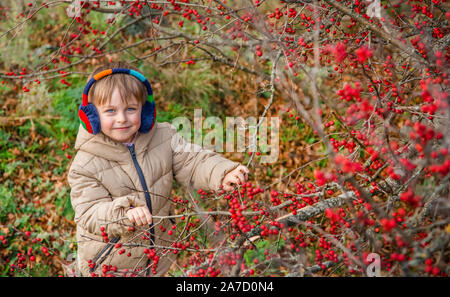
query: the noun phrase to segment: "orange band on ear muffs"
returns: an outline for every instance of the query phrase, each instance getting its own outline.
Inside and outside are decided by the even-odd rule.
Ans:
[[[105,70],[95,75],[87,84],[84,89],[82,99],[82,104],[80,104],[78,113],[82,125],[90,134],[98,134],[101,130],[100,119],[95,105],[88,102],[88,94],[90,89],[95,82],[106,76],[118,73],[125,73],[136,77],[145,85],[148,93],[148,99],[142,108],[141,117],[141,125],[138,132],[144,133],[148,133],[153,127],[156,117],[156,109],[151,86],[149,82],[142,74],[131,69],[119,68],[114,68],[112,69]]]

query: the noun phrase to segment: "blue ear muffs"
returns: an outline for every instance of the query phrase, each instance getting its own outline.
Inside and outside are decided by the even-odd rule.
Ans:
[[[149,82],[142,74],[131,69],[119,68],[114,68],[112,69],[105,70],[95,75],[87,84],[83,92],[83,101],[80,105],[78,114],[82,125],[90,134],[98,134],[101,130],[100,119],[96,107],[88,101],[88,94],[90,89],[95,82],[106,76],[118,73],[125,73],[136,77],[145,85],[148,93],[148,99],[142,107],[141,116],[141,125],[138,132],[144,133],[148,133],[153,127],[156,117],[156,109],[151,86]]]
[[[152,128],[154,124],[156,116],[156,112],[155,103],[154,101],[149,101],[148,99],[142,108],[141,115],[141,125],[139,129],[139,132],[144,133],[148,133]]]

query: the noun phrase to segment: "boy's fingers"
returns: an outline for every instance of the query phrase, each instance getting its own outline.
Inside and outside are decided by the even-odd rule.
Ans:
[[[225,191],[229,191],[233,190],[233,189],[232,185],[234,181],[233,182],[233,177],[230,177],[223,185],[223,187]]]
[[[248,179],[248,175],[249,171],[247,167],[240,165],[229,175],[231,176],[227,176],[227,180],[223,182],[223,189],[226,191],[230,191],[234,189],[233,185],[238,185],[242,184]]]
[[[134,223],[135,221],[133,214],[133,211],[132,210],[128,210],[126,214],[131,223]]]
[[[152,222],[152,217],[149,211],[146,209],[146,211],[144,211],[146,220],[147,222],[147,224],[151,224]]]
[[[231,191],[233,188],[231,183],[226,183],[228,184],[225,184],[223,188],[227,191]]]
[[[138,215],[140,214],[136,214],[135,218],[136,222],[136,223],[138,226],[142,226],[144,223],[140,216]]]
[[[245,166],[243,166],[243,168],[244,172],[248,174],[249,173],[249,169]]]
[[[239,171],[242,172],[249,173],[249,169],[245,166],[244,165],[240,165],[238,168]]]
[[[149,224],[152,222],[152,217],[148,209],[141,207],[137,208],[136,208],[131,211],[127,212],[127,215],[131,223],[133,223],[137,225],[138,226]]]
[[[140,222],[140,225],[150,224],[152,222],[152,218],[150,213],[147,208],[141,207],[135,210],[137,211],[136,215],[138,218]]]
[[[238,179],[238,183],[240,184],[244,182],[245,180],[244,175],[240,172],[239,171],[236,175],[236,176]]]
[[[246,166],[240,165],[242,166],[238,167],[239,168],[239,172],[244,174],[243,175],[242,177],[245,178],[241,181],[244,182],[248,179],[249,170]]]
[[[140,222],[138,218],[133,214],[132,220],[131,221],[137,226],[141,225],[140,224]]]
[[[231,183],[234,184],[238,184],[239,180],[239,179],[235,173],[235,176],[234,174],[230,180]]]
[[[142,223],[142,225],[149,224],[151,221],[151,217],[149,212],[148,209],[142,208],[140,208],[139,213],[139,217]]]

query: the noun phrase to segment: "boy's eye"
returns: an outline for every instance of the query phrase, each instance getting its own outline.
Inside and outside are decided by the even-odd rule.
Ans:
[[[133,108],[129,107],[131,108],[129,108],[127,109],[133,111],[137,109]]]
[[[105,111],[109,113],[111,112],[114,112],[114,109],[109,109]]]

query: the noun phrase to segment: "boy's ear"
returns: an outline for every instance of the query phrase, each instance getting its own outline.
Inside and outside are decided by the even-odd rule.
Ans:
[[[142,108],[141,115],[141,125],[139,131],[139,132],[144,133],[148,133],[152,128],[154,124],[156,117],[156,113],[155,102],[153,101],[146,101]]]
[[[90,103],[89,104],[85,106],[82,104],[80,104],[79,110],[78,114],[82,125],[89,133],[94,134],[98,134],[101,130],[100,120],[98,112],[94,104]]]

